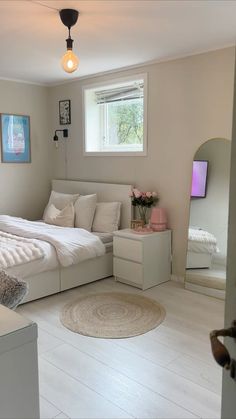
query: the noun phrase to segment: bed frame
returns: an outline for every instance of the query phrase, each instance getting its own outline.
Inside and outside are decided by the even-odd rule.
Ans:
[[[53,270],[44,272],[25,278],[29,285],[29,293],[23,301],[24,303],[66,290],[75,287],[95,281],[113,275],[113,253],[109,252],[102,256],[87,260],[75,265],[67,267],[59,267]],[[98,202],[105,202],[118,201],[122,203],[121,210],[121,223],[120,228],[129,228],[132,215],[132,207],[129,193],[132,187],[131,185],[112,184],[93,182],[89,182],[73,180],[52,180],[52,190],[64,193],[78,193],[84,195],[96,193]]]
[[[194,252],[188,251],[187,254],[186,269],[190,269],[207,268],[211,268],[213,254],[212,253]]]

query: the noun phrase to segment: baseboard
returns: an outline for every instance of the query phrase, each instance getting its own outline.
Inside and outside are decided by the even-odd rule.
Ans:
[[[184,276],[180,276],[174,275],[172,273],[171,277],[171,281],[178,282],[184,284],[185,280],[185,277]]]

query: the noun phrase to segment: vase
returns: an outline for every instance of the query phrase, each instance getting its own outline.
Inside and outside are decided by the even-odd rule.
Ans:
[[[147,223],[147,207],[138,206],[139,216],[140,220],[143,222],[143,226],[145,226]]]

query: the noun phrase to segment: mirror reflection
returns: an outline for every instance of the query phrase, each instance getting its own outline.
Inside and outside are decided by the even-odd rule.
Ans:
[[[192,179],[190,203],[190,210],[188,236],[188,243],[186,263],[186,270],[185,287],[190,290],[224,299],[225,295],[226,273],[227,241],[228,208],[229,192],[230,162],[230,152],[231,144],[229,140],[225,139],[211,139],[202,145],[197,151],[194,157],[192,172]]]

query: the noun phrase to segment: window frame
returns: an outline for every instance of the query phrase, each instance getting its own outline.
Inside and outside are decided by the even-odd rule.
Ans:
[[[109,79],[103,82],[97,82],[91,83],[82,87],[83,99],[83,135],[83,156],[100,156],[102,157],[107,156],[119,157],[123,156],[132,157],[147,156],[147,120],[148,84],[148,80],[147,73],[143,73],[139,74],[136,74],[124,77],[115,78]],[[100,87],[105,87],[109,85],[138,80],[143,79],[144,83],[143,92],[143,150],[141,151],[105,151],[86,151],[86,107],[85,94],[86,90],[90,89],[94,89]]]

